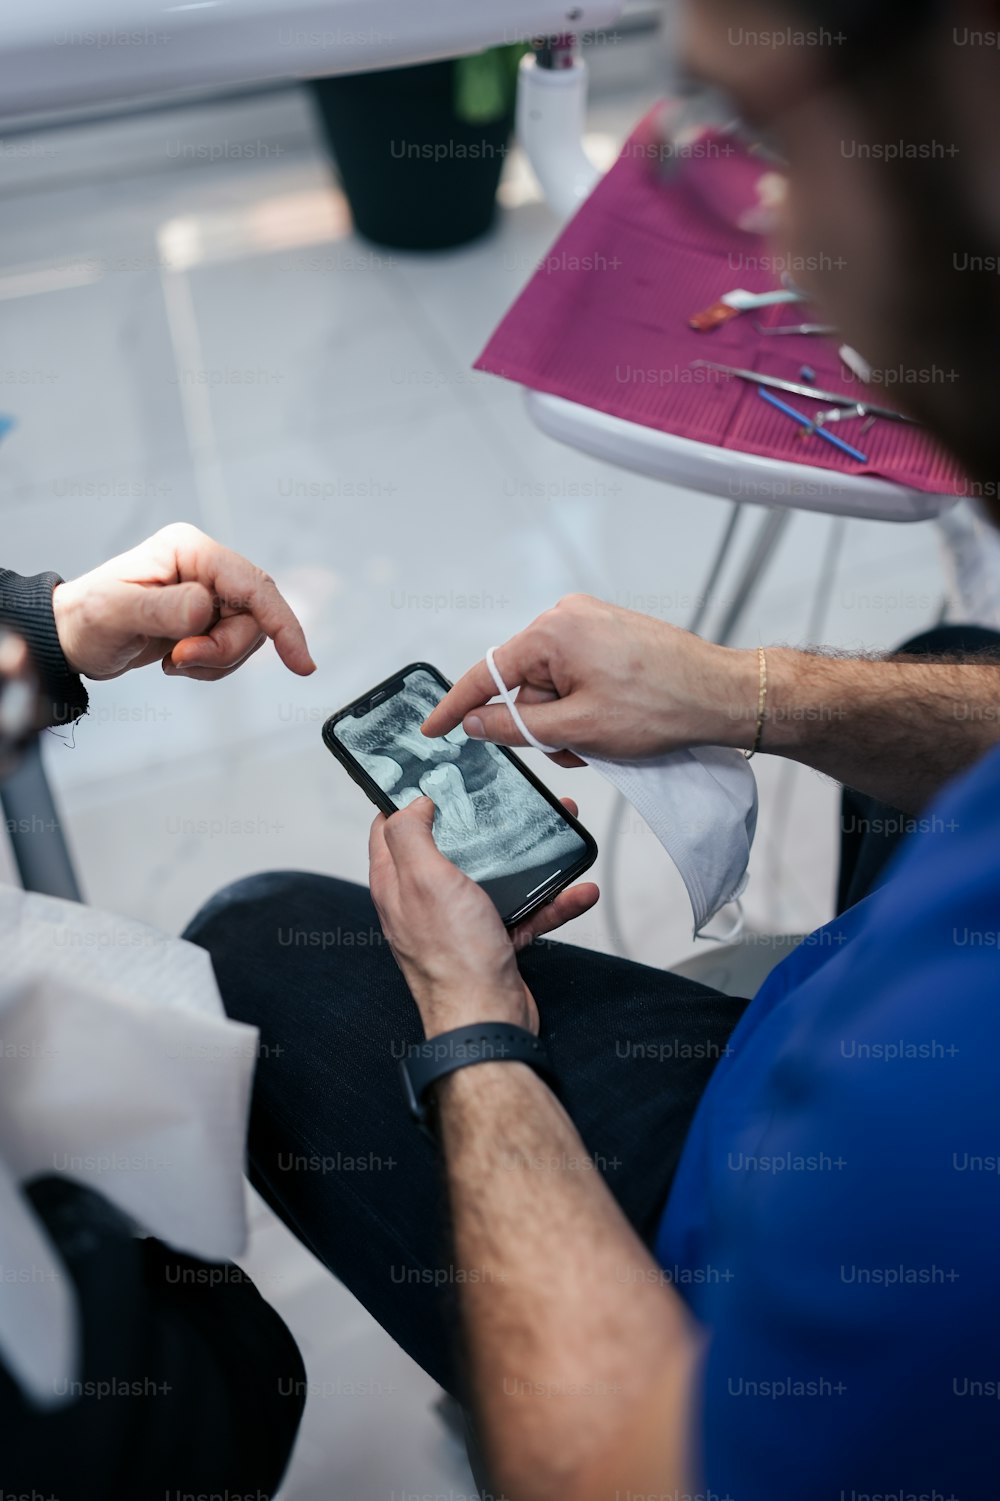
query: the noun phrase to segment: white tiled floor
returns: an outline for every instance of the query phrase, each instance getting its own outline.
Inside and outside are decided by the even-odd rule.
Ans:
[[[686,621],[727,514],[727,506],[609,469],[555,445],[528,425],[515,389],[468,372],[487,335],[555,234],[557,223],[526,189],[521,163],[510,163],[504,217],[490,242],[429,259],[375,252],[356,241],[302,96],[291,91],[65,132],[0,166],[3,367],[29,376],[0,386],[0,408],[18,421],[0,448],[3,563],[23,570],[83,571],[172,519],[191,519],[269,568],[301,612],[321,671],[302,684],[263,654],[225,685],[165,681],[154,668],[93,689],[91,719],[47,751],[89,899],[177,930],[218,885],[255,869],[301,866],[364,880],[368,806],[321,747],[319,728],[329,710],[416,655],[455,675],[567,590],[583,589]],[[468,1493],[463,1461],[428,1411],[434,1388],[279,1226],[262,1215],[249,1266],[300,1336],[316,1387],[286,1493],[290,1501],[411,1493]],[[762,807],[747,910],[754,926],[769,931],[807,930],[832,913],[835,788],[807,772],[758,760]],[[943,589],[934,529],[849,522],[821,636],[835,646],[887,647],[935,619]],[[650,835],[634,818],[625,822],[615,887],[629,952],[658,965],[691,953],[684,889]],[[741,631],[741,642],[804,641],[831,522],[805,514],[796,518]],[[549,783],[578,797],[584,819],[602,839],[611,803],[604,783],[545,767]],[[607,152],[656,92],[594,104],[595,145]],[[273,149],[208,165],[180,147],[250,136]],[[584,945],[608,946],[600,907],[572,935]],[[482,595],[480,609],[461,608],[457,596]]]

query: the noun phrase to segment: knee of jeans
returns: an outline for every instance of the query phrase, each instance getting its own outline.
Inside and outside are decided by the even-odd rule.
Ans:
[[[257,920],[255,915],[266,909],[272,913],[287,902],[294,887],[309,877],[289,870],[255,874],[241,878],[224,887],[208,900],[189,923],[182,936],[187,940],[205,947],[211,947],[207,940],[212,927],[221,920],[225,920],[230,937],[234,923],[246,923],[252,928]]]

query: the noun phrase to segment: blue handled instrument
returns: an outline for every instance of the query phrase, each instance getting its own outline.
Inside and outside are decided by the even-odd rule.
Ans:
[[[808,432],[813,432],[819,437],[859,463],[868,463],[868,457],[837,436],[827,431],[825,427],[816,425],[804,414],[780,400],[762,386],[758,385],[757,389],[759,397],[791,419]]]

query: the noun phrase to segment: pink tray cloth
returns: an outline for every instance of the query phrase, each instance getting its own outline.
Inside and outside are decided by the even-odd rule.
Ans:
[[[754,292],[770,290],[780,283],[766,241],[728,226],[711,212],[690,181],[699,164],[686,164],[671,182],[658,178],[649,158],[652,111],[634,132],[618,160],[566,228],[492,336],[475,367],[643,426],[719,447],[847,474],[870,474],[922,492],[959,494],[967,487],[958,464],[920,429],[882,419],[863,437],[861,421],[841,423],[830,429],[869,457],[860,465],[816,436],[801,439],[795,425],[760,399],[754,385],[690,365],[698,357],[798,381],[803,364],[814,369],[818,387],[893,406],[892,387],[863,385],[849,375],[832,343],[817,337],[761,338],[752,325],[821,321],[821,315],[803,303],[743,314],[708,334],[689,329],[688,319],[737,287]],[[777,397],[808,414],[830,405],[776,391]]]

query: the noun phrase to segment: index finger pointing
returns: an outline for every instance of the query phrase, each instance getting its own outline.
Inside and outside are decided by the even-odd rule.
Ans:
[[[423,733],[431,738],[445,735],[459,724],[470,711],[483,707],[497,696],[496,685],[484,658],[464,674],[428,716],[421,727]],[[538,653],[530,650],[529,631],[522,631],[494,651],[494,662],[507,687],[511,689],[522,684]],[[523,744],[521,737],[516,732],[510,743]]]
[[[496,687],[484,659],[467,671],[429,714],[421,727],[422,733],[431,738],[443,736],[456,727],[470,710],[481,707],[496,695]]]
[[[214,571],[218,606],[223,614],[249,613],[260,629],[273,641],[280,658],[292,672],[305,676],[316,670],[301,625],[271,577],[241,556],[224,548],[220,548]]]

